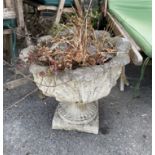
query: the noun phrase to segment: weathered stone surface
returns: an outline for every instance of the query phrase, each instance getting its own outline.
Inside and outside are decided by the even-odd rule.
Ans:
[[[96,115],[94,119],[88,123],[84,124],[71,124],[63,120],[60,116],[58,111],[59,111],[60,106],[58,106],[55,112],[54,117],[52,123],[52,129],[56,129],[69,130],[74,130],[82,132],[92,133],[94,134],[98,134],[99,130],[99,119],[98,106],[98,102],[96,102],[97,110]]]
[[[58,75],[51,75],[43,77],[41,77],[39,73],[43,71],[43,72],[47,72],[48,67],[42,66],[41,66],[34,64],[30,66],[30,72],[33,74],[34,80],[39,88],[46,96],[51,96],[55,97],[57,101],[64,103],[74,103],[78,102],[85,103],[90,103],[108,95],[109,94],[112,87],[116,85],[116,82],[120,75],[121,71],[121,67],[130,62],[129,57],[126,48],[124,51],[118,47],[119,50],[117,54],[112,60],[108,62],[103,65],[95,65],[97,66],[79,68],[74,70],[70,70],[58,73],[56,74]],[[125,44],[124,40],[121,44]],[[121,45],[124,46],[126,45]]]
[[[67,103],[60,103],[59,107],[58,108],[58,113],[61,118],[66,122],[67,122],[71,124],[75,124],[77,125],[82,124],[86,124],[92,121],[97,116],[98,108],[98,101],[90,103],[89,104],[79,103],[78,102],[74,104],[72,102],[71,104]]]

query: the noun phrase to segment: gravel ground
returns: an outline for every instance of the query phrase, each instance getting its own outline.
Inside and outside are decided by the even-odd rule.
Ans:
[[[109,96],[100,100],[99,113],[100,111],[100,131],[98,135],[83,133],[72,131],[52,130],[51,128],[52,118],[58,102],[53,98],[46,98],[42,101],[38,96],[38,92],[28,97],[16,106],[10,107],[10,106],[26,94],[36,88],[35,84],[29,83],[12,90],[4,91],[4,155],[151,155],[152,141],[152,101],[152,78],[151,80],[152,69],[150,65],[146,71],[145,77],[142,83],[139,98],[133,98],[134,93],[133,92],[134,84],[138,78],[139,68],[129,64],[127,67],[127,75],[131,86],[125,88],[125,92],[120,92],[118,85],[113,88]],[[4,66],[4,82],[11,80],[13,74],[8,69],[8,67]]]

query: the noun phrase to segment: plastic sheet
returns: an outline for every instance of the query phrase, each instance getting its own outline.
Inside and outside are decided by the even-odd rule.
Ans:
[[[152,57],[152,1],[150,0],[109,0],[108,3],[109,10],[112,15],[118,20],[125,29],[131,36],[135,41],[141,48],[145,53],[147,56]]]

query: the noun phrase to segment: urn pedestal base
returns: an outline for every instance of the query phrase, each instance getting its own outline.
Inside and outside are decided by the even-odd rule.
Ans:
[[[59,111],[59,105],[57,108],[54,115],[52,123],[52,129],[68,130],[74,130],[76,131],[89,133],[98,134],[99,128],[99,119],[98,106],[98,102],[95,103],[97,107],[97,114],[95,118],[90,122],[83,124],[72,124],[65,121],[61,118],[58,111]]]

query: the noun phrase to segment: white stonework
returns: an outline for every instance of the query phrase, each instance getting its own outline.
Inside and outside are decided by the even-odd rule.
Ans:
[[[117,40],[116,45],[118,51],[116,56],[111,60],[103,65],[99,65],[88,67],[78,68],[74,70],[69,70],[61,72],[56,75],[47,75],[42,77],[38,74],[42,71],[47,72],[48,67],[38,65],[34,64],[30,66],[30,71],[33,75],[34,81],[38,87],[46,96],[55,97],[58,102],[60,103],[56,111],[53,119],[52,128],[54,129],[75,130],[85,132],[93,133],[97,134],[99,129],[98,116],[98,100],[108,95],[113,87],[115,86],[117,81],[120,76],[122,67],[130,62],[129,56],[130,44],[126,39],[122,38]]]
[[[99,128],[99,119],[98,106],[98,102],[95,102],[96,106],[96,111],[97,109],[95,117],[94,116],[93,121],[91,121],[85,124],[71,124],[66,121],[65,121],[61,118],[59,113],[58,111],[61,107],[59,104],[55,112],[52,123],[52,129],[56,129],[69,130],[73,130],[77,131],[90,133],[97,134],[98,134]]]

